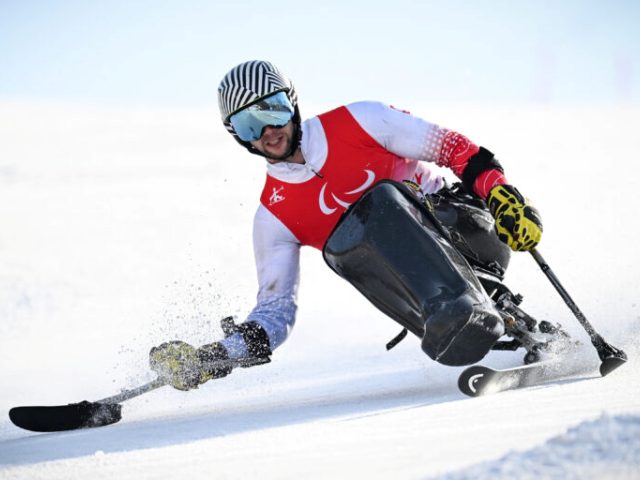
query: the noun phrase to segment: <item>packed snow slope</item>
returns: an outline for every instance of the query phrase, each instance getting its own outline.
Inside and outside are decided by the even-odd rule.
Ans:
[[[153,378],[147,367],[147,350],[165,340],[182,339],[197,345],[220,338],[219,319],[232,313],[242,319],[253,306],[256,288],[251,245],[251,224],[264,177],[263,160],[245,153],[223,130],[214,111],[128,111],[3,102],[0,109],[0,479],[141,478],[417,478],[640,478],[639,299],[638,241],[640,112],[638,108],[475,109],[414,107],[415,114],[462,132],[497,153],[510,180],[541,209],[545,230],[540,250],[594,326],[612,343],[627,350],[629,363],[604,379],[591,374],[552,384],[475,399],[465,398],[455,387],[459,368],[447,368],[428,360],[413,337],[387,353],[383,345],[400,330],[327,268],[316,251],[303,249],[298,321],[288,341],[275,353],[272,364],[238,371],[189,393],[163,388],[124,403],[122,422],[100,429],[44,434],[23,431],[10,424],[6,412],[14,405],[51,405],[103,398]],[[527,253],[514,255],[506,282],[525,297],[523,307],[536,317],[560,322],[585,344],[580,354],[589,363],[596,358],[585,334]],[[494,352],[483,363],[500,367],[519,364],[523,354]]]

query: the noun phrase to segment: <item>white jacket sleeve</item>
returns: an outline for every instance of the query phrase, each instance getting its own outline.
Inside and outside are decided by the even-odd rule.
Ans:
[[[441,151],[445,136],[449,130],[427,121],[421,118],[379,102],[365,101],[350,104],[346,107],[366,132],[386,149],[393,153],[402,157],[429,162],[437,162]]]
[[[401,157],[420,161],[413,180],[419,183],[424,193],[436,193],[444,184],[444,178],[433,169],[425,162],[438,163],[445,138],[449,130],[403,111],[398,110],[379,102],[366,101],[354,103],[347,106],[350,112],[358,122],[363,129],[385,149]]]
[[[257,269],[259,288],[256,306],[248,316],[246,321],[254,321],[261,325],[269,337],[271,350],[274,350],[285,341],[295,322],[297,289],[299,280],[299,258],[300,244],[293,234],[270,212],[261,204],[254,218],[253,237],[255,261]],[[247,355],[246,345],[238,333],[222,341],[232,358],[239,358]]]

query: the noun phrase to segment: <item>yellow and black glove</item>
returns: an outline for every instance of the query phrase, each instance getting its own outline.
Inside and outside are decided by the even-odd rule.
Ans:
[[[231,372],[232,368],[228,362],[228,353],[222,344],[216,343],[205,345],[197,349],[183,341],[171,341],[152,348],[149,354],[150,366],[153,371],[168,384],[179,390],[187,390],[195,388],[209,380],[226,376]]]
[[[533,249],[539,243],[542,233],[542,223],[538,211],[528,203],[516,188],[510,185],[497,185],[491,189],[486,200],[488,206],[495,220],[495,226],[498,237],[514,251],[527,251]]]

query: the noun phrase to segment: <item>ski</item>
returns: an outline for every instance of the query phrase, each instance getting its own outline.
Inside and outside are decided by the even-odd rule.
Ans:
[[[501,392],[508,390],[543,384],[548,382],[594,371],[598,367],[580,362],[568,362],[564,359],[554,359],[506,369],[494,369],[480,365],[474,365],[464,370],[460,375],[458,381],[458,386],[462,393],[474,397]]]

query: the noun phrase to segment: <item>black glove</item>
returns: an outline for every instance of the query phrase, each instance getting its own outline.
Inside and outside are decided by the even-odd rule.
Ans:
[[[533,249],[539,243],[542,233],[542,222],[538,211],[528,203],[516,188],[510,185],[497,185],[491,189],[486,201],[489,208],[495,219],[495,226],[498,237],[514,251],[525,251]]]

